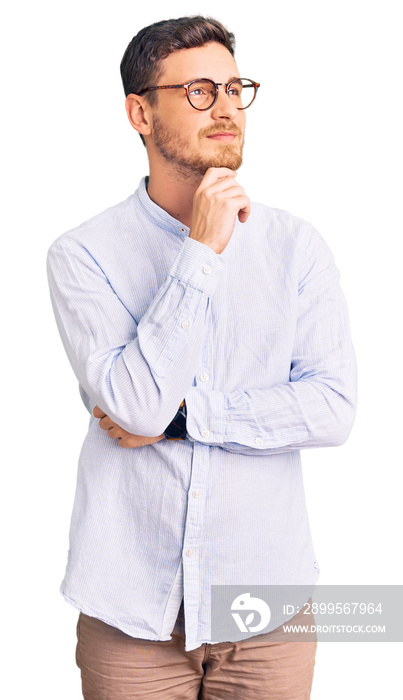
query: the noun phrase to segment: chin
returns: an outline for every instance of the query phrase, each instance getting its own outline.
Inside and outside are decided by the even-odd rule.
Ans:
[[[210,168],[215,168],[224,167],[236,171],[242,166],[242,154],[233,151],[225,153],[221,153],[207,159],[200,158],[196,166],[198,171],[204,174]]]

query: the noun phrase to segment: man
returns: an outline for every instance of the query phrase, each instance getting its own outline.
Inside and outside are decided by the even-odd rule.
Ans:
[[[121,64],[128,118],[146,146],[150,171],[133,196],[57,239],[49,251],[49,281],[56,319],[87,408],[93,414],[81,454],[63,596],[80,610],[77,655],[86,700],[133,698],[277,698],[310,698],[316,643],[273,641],[270,625],[264,634],[240,633],[232,642],[211,639],[211,586],[313,585],[318,575],[304,500],[299,449],[344,443],[353,424],[355,397],[355,365],[344,300],[338,285],[339,276],[327,246],[311,225],[283,211],[252,204],[237,180],[245,132],[245,110],[255,98],[259,83],[243,78],[234,60],[234,37],[218,22],[198,16],[158,23],[142,30],[129,44]]]

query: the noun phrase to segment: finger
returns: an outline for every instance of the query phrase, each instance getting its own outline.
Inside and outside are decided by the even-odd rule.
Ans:
[[[199,189],[203,189],[207,187],[221,179],[230,178],[236,178],[237,172],[228,168],[222,167],[217,168],[209,168],[206,172],[200,184]]]
[[[200,192],[200,194],[208,198],[217,194],[224,193],[232,194],[239,191],[239,192],[244,194],[244,190],[234,178],[227,177],[223,177],[213,183]]]
[[[251,211],[250,201],[248,201],[245,206],[240,209],[238,213],[238,218],[241,223],[245,223],[250,215]]]
[[[231,201],[232,205],[236,206],[234,202],[235,198],[242,198],[242,204],[239,209],[246,203],[245,206],[249,202],[249,198],[246,195],[243,187],[233,180],[226,179],[218,182],[201,192],[197,204],[195,203],[195,209],[196,213],[200,209],[206,206],[212,206],[225,204],[227,202]]]
[[[119,447],[128,449],[136,447],[135,443],[134,445],[133,442],[134,441],[126,440],[126,438],[120,438],[117,443]]]
[[[156,437],[137,436],[137,435],[125,433],[122,430],[122,437],[118,438],[118,446],[124,448],[136,448],[145,446],[153,444],[161,440],[166,439],[164,434]]]
[[[239,186],[230,189],[222,192],[216,193],[217,201],[225,202],[231,200],[231,205],[238,205],[238,210],[243,211],[247,218],[249,216],[251,209],[250,201],[249,197],[245,194],[244,190]]]
[[[242,186],[234,180],[231,181],[227,180],[221,184],[221,181],[209,189],[208,192],[212,191],[211,192],[219,198],[224,199],[232,198],[237,197],[243,197],[249,200]]]
[[[99,406],[95,406],[93,410],[93,416],[99,419],[102,418],[106,415],[103,411]]]
[[[118,439],[124,437],[124,431],[122,431],[119,427],[119,426],[114,425],[108,429],[108,436],[112,439]]]
[[[105,415],[104,417],[100,419],[99,424],[100,427],[104,430],[108,430],[111,428],[116,425],[109,417]]]

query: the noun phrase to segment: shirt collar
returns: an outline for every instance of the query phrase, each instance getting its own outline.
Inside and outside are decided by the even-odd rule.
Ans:
[[[189,228],[170,215],[163,209],[150,199],[147,191],[148,177],[144,177],[140,182],[138,189],[135,193],[135,197],[140,204],[149,219],[153,221],[156,225],[165,230],[184,237],[189,235]]]

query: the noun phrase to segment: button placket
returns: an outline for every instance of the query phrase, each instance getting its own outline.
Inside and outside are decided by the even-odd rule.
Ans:
[[[191,480],[188,486],[188,501],[183,546],[184,588],[186,628],[187,634],[189,629],[194,629],[197,634],[200,599],[199,555],[202,529],[204,520],[207,482],[210,460],[210,447],[201,441],[194,441]],[[213,370],[212,342],[213,338],[211,307],[208,312],[207,322],[208,326],[202,353],[200,369],[195,378],[196,384],[206,389],[212,388]],[[187,550],[195,550],[193,555],[187,554]],[[208,430],[208,426],[201,426],[204,428]]]
[[[184,589],[186,628],[193,628],[197,631],[200,594],[199,559],[199,550],[204,517],[206,488],[209,466],[209,448],[201,443],[194,443],[194,449],[191,480],[189,485],[187,510],[183,546],[183,567],[184,577],[183,581]]]

